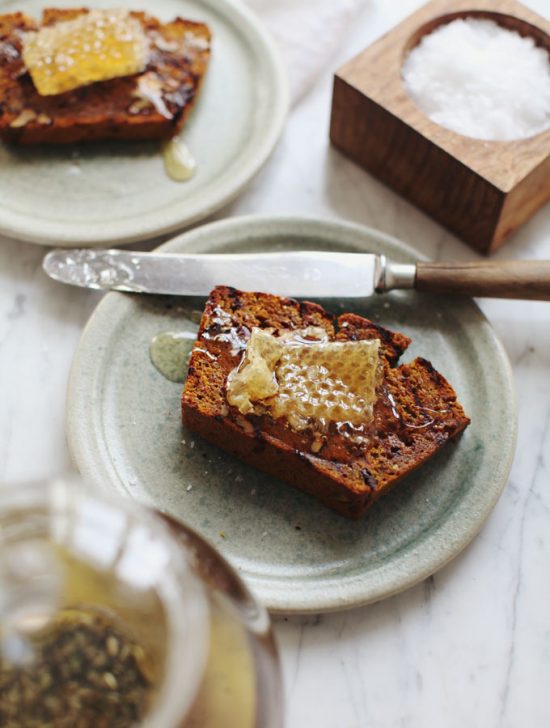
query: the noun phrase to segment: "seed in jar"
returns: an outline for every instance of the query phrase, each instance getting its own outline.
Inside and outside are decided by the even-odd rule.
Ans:
[[[0,725],[12,728],[28,728],[50,726],[58,728],[129,728],[141,722],[145,716],[152,698],[154,678],[145,648],[135,642],[111,616],[95,610],[66,610],[41,632],[33,635],[32,642],[35,658],[29,665],[13,666],[0,659]]]

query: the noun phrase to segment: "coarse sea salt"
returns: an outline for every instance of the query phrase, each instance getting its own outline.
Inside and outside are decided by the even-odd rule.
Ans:
[[[466,136],[486,140],[503,141],[529,137],[550,128],[550,57],[544,49],[536,46],[533,39],[508,30],[489,20],[467,18],[454,20],[426,35],[405,59],[402,69],[403,80],[409,93],[419,108],[438,124]]]

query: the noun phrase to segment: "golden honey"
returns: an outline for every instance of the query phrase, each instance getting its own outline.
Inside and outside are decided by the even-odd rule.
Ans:
[[[135,74],[144,71],[149,53],[149,45],[141,23],[125,10],[92,10],[71,20],[44,27],[37,31],[25,34],[23,42],[23,60],[39,94],[46,96],[60,94],[92,83]]]
[[[268,412],[275,418],[285,418],[294,429],[301,430],[314,423],[324,428],[330,423],[348,423],[355,427],[370,421],[375,400],[379,369],[379,340],[349,341],[328,341],[325,330],[312,328],[277,337],[258,329],[253,329],[241,365],[229,375],[227,386],[227,400],[243,414]]]

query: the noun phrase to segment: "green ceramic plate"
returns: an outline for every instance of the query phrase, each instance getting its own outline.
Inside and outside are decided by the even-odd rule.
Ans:
[[[147,10],[163,20],[169,20],[178,15],[207,22],[213,31],[212,58],[201,94],[184,131],[184,137],[198,164],[197,174],[186,183],[174,182],[165,175],[159,142],[123,143],[110,142],[64,147],[34,147],[23,149],[0,144],[0,233],[39,243],[72,246],[118,244],[149,238],[175,230],[205,217],[237,196],[268,159],[283,128],[288,104],[286,78],[269,36],[244,4],[233,0],[91,0],[84,5],[95,7],[124,7]],[[21,10],[38,18],[44,6],[75,7],[75,0],[0,0],[0,14]]]
[[[323,301],[332,311],[351,310],[409,334],[414,341],[404,360],[423,354],[452,382],[472,423],[458,442],[449,444],[436,457],[375,505],[361,522],[349,522],[306,496],[248,467],[182,428],[180,421],[180,385],[164,379],[150,363],[148,348],[153,337],[162,332],[194,331],[203,301],[111,293],[101,302],[87,326],[74,359],[68,393],[68,437],[75,460],[86,480],[103,488],[113,488],[177,516],[212,542],[238,569],[261,600],[272,610],[290,612],[321,611],[361,605],[389,596],[427,577],[457,555],[475,536],[492,509],[507,480],[515,447],[516,415],[511,374],[507,359],[488,322],[472,301],[401,292],[365,300]],[[335,222],[277,218],[237,218],[203,226],[168,243],[163,250],[195,252],[315,249],[382,252],[399,261],[415,260],[415,253],[398,241],[371,229]]]

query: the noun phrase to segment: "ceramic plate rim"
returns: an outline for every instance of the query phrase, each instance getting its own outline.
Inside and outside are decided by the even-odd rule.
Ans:
[[[297,585],[287,593],[254,575],[251,579],[244,570],[239,570],[249,587],[273,613],[309,613],[328,612],[366,605],[391,596],[417,584],[450,562],[473,540],[489,516],[508,480],[515,451],[517,432],[517,405],[512,372],[507,355],[494,330],[475,302],[470,301],[492,349],[494,371],[499,371],[504,384],[502,399],[510,425],[500,441],[502,456],[493,480],[482,489],[470,489],[445,522],[444,533],[439,529],[406,549],[406,553],[392,559],[363,580],[358,579],[353,590],[348,584],[341,590],[335,586],[328,595],[321,579],[320,591]],[[224,242],[216,241],[222,248],[247,233],[251,234],[280,236],[306,228],[309,234],[334,239],[348,238],[367,246],[369,238],[374,238],[381,244],[399,250],[405,260],[422,260],[423,256],[396,238],[369,227],[331,219],[320,220],[316,218],[259,216],[252,215],[227,219],[207,224],[182,234],[160,247],[163,251],[193,249],[204,240],[212,241],[219,235]],[[72,456],[83,477],[95,487],[118,487],[111,462],[96,460],[97,452],[92,454],[91,430],[83,414],[89,410],[84,390],[92,388],[91,382],[83,374],[89,352],[93,353],[102,335],[96,324],[121,304],[123,294],[108,293],[93,312],[84,330],[73,359],[68,384],[66,408],[67,437]]]
[[[269,84],[269,94],[264,95],[271,112],[268,116],[268,125],[255,147],[245,146],[247,163],[213,195],[209,193],[205,202],[195,205],[187,214],[181,215],[173,212],[169,222],[160,222],[166,212],[157,210],[153,215],[156,224],[147,225],[145,219],[138,218],[138,223],[124,219],[103,227],[100,233],[88,232],[86,228],[72,224],[58,226],[54,221],[48,223],[49,232],[39,228],[43,223],[35,224],[33,219],[16,212],[6,220],[0,219],[0,235],[5,235],[19,241],[48,246],[55,245],[65,247],[98,247],[117,244],[122,245],[158,237],[184,229],[205,218],[236,199],[259,172],[272,154],[284,128],[290,103],[288,80],[280,54],[269,32],[251,9],[235,0],[200,0],[210,6],[225,19],[230,16],[233,25],[238,25],[241,34],[262,56],[266,64],[266,72],[262,81]],[[175,203],[169,208],[174,211]]]

